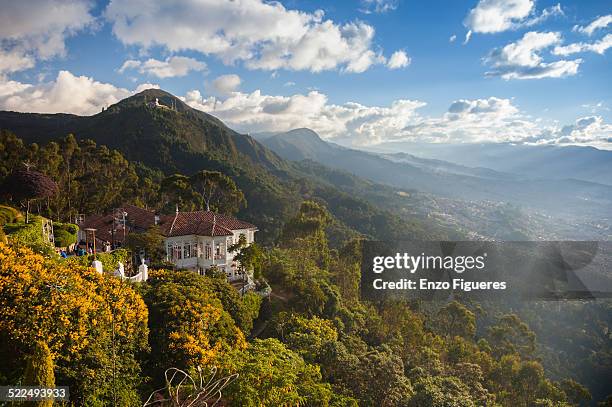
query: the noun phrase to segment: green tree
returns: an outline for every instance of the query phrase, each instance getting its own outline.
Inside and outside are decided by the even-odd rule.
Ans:
[[[13,171],[4,181],[0,187],[0,191],[17,201],[21,201],[25,203],[26,211],[26,223],[29,223],[30,204],[34,200],[46,198],[50,197],[58,192],[58,186],[53,180],[44,174],[32,170],[26,169]]]
[[[70,387],[71,399],[76,405],[120,405],[131,406],[139,403],[136,391],[142,379],[138,356],[147,351],[147,309],[142,299],[130,286],[113,276],[101,275],[90,268],[69,264],[60,260],[45,259],[27,249],[13,250],[0,243],[0,332],[6,333],[0,343],[0,354],[6,357],[0,367],[2,374],[22,372],[26,361],[32,355],[40,363],[36,369],[31,365],[26,376],[34,377],[50,371],[48,358],[35,355],[46,354],[45,345],[52,355],[56,382]],[[39,349],[31,350],[33,345]]]
[[[414,390],[415,393],[409,403],[409,407],[476,407],[477,405],[471,397],[469,388],[457,378],[449,376],[424,376],[414,384]]]
[[[474,336],[476,329],[476,321],[475,314],[462,304],[457,301],[453,301],[440,309],[438,313],[438,319],[435,324],[442,334],[448,337],[453,336],[460,336],[466,338],[471,338]]]
[[[531,356],[535,350],[536,338],[535,333],[529,329],[528,325],[524,322],[515,314],[508,314],[500,317],[495,325],[489,328],[488,334],[489,342],[494,353],[498,357],[508,354],[517,353],[524,357]]]
[[[233,244],[227,249],[231,253],[236,253],[233,258],[238,261],[240,271],[245,273],[253,271],[254,275],[256,278],[260,277],[264,259],[265,258],[264,253],[260,247],[254,242],[248,245],[245,235],[241,234],[237,243]]]
[[[413,394],[413,390],[409,380],[404,374],[404,366],[400,358],[385,347],[367,350],[364,353],[350,349],[342,342],[328,342],[324,346],[320,356],[324,375],[338,392],[350,395],[358,399],[360,405],[369,406],[406,406]]]
[[[165,260],[166,254],[164,244],[164,237],[161,233],[159,226],[153,225],[144,232],[142,233],[132,232],[127,237],[127,245],[134,253],[138,253],[140,249],[144,250],[146,255],[151,261],[154,264],[160,264]]]
[[[31,386],[37,386],[49,388],[55,387],[54,362],[49,348],[45,342],[41,341],[35,341],[32,354],[27,359],[27,363],[24,376],[24,385]],[[35,405],[42,407],[49,407],[53,405],[53,401],[49,399],[44,401],[35,402]]]
[[[590,401],[592,397],[590,392],[586,387],[572,379],[563,379],[561,382],[561,388],[565,393],[569,402],[576,405],[580,405],[582,402],[586,402]]]
[[[173,210],[177,207],[181,210],[185,211],[194,210],[197,206],[197,196],[191,186],[189,177],[181,174],[173,174],[163,179],[161,183],[160,189],[166,209]]]
[[[5,177],[25,162],[30,162],[31,158],[30,151],[24,143],[22,139],[18,138],[15,134],[5,130],[0,130],[0,180]]]
[[[288,221],[283,230],[282,235],[282,242],[287,242],[297,238],[305,238],[315,236],[319,236],[324,233],[325,228],[331,220],[329,212],[319,203],[312,201],[304,201],[301,205],[299,211],[295,217]]]
[[[151,334],[149,338],[151,349],[150,371],[153,377],[161,378],[165,370],[171,367],[182,369],[211,365],[217,363],[219,358],[232,349],[242,349],[247,345],[244,336],[218,297],[208,279],[195,273],[163,271],[151,271],[144,297],[150,313],[149,324]]]
[[[202,207],[208,211],[214,211],[225,214],[234,214],[242,207],[246,206],[246,201],[242,192],[231,178],[217,171],[202,170],[191,176],[190,181],[191,186],[196,193],[201,197]]]
[[[311,363],[316,363],[325,345],[330,342],[334,342],[338,340],[338,334],[332,322],[315,316],[308,318],[299,315],[282,312],[276,318],[276,331],[279,339],[287,345],[291,349],[297,352],[307,361]]]
[[[248,292],[242,295],[227,280],[226,274],[218,269],[208,269],[203,280],[208,288],[221,302],[224,310],[228,312],[238,326],[243,332],[248,334],[251,330],[253,326],[253,321],[258,317],[262,300],[260,296],[252,292]]]
[[[225,370],[231,373],[239,373],[238,379],[229,385],[224,394],[231,405],[248,407],[265,406],[285,406],[296,405],[328,406],[333,397],[330,385],[322,382],[321,374],[318,367],[307,363],[296,353],[291,351],[276,339],[255,339],[245,350],[233,352],[226,361]]]
[[[55,222],[53,225],[54,239],[56,247],[67,247],[77,242],[77,234],[79,229],[77,225],[68,223],[63,223]]]

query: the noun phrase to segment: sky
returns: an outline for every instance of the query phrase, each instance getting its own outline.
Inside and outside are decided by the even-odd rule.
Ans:
[[[234,129],[245,133],[283,131],[307,126],[326,138],[346,145],[371,146],[390,141],[412,141],[441,143],[492,142],[587,145],[612,150],[612,71],[610,63],[612,43],[612,4],[608,1],[566,0],[473,0],[469,1],[359,0],[352,1],[170,0],[117,0],[96,2],[87,0],[32,0],[0,3],[0,110],[93,115],[105,107],[146,88],[158,87],[176,95],[191,106],[217,116]]]

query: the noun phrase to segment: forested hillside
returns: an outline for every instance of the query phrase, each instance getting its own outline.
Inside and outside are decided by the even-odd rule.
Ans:
[[[589,391],[568,374],[550,379],[539,360],[537,334],[517,315],[454,301],[442,305],[399,302],[368,303],[359,299],[359,240],[351,241],[338,251],[329,249],[325,229],[331,218],[325,208],[313,202],[305,202],[297,215],[285,224],[278,245],[258,261],[257,268],[272,286],[273,296],[263,300],[254,293],[241,297],[222,277],[167,270],[152,271],[149,282],[133,285],[64,260],[42,257],[26,249],[17,250],[0,243],[0,352],[5,362],[0,368],[1,381],[45,384],[56,383],[70,386],[72,400],[78,405],[140,405],[158,388],[157,396],[167,398],[172,390],[164,386],[163,373],[168,368],[185,369],[195,380],[222,379],[221,398],[226,406],[256,406],[263,405],[459,407],[478,406],[576,406],[591,399]],[[211,387],[185,386],[183,397],[205,394]],[[605,376],[598,376],[591,385],[605,386]],[[47,372],[32,378],[30,371]],[[592,318],[601,318],[603,314],[589,313]]]

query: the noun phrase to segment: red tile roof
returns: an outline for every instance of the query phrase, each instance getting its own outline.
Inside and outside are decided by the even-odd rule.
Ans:
[[[193,212],[179,212],[174,215],[169,215],[161,217],[161,225],[162,233],[166,236],[198,235],[203,236],[227,236],[232,235],[232,230],[249,229],[257,229],[254,225],[237,219],[230,216],[219,214],[209,211],[197,211]]]
[[[198,235],[203,236],[231,236],[233,230],[248,229],[257,229],[254,225],[227,215],[217,214],[210,211],[197,211],[193,212],[178,212],[177,214],[160,216],[158,224],[164,236]],[[113,218],[115,218],[115,231],[114,242],[123,241],[123,231],[121,223],[122,217],[122,212],[126,212],[126,235],[133,231],[143,231],[154,225],[156,216],[154,212],[131,205],[124,205],[114,213],[105,216],[99,215],[93,215],[87,216],[84,222],[80,225],[81,229],[90,228],[96,228],[96,239],[112,241]]]
[[[82,230],[90,228],[96,230],[95,233],[96,239],[101,241],[118,242],[123,242],[123,229],[116,222],[114,227],[116,231],[114,233],[114,240],[113,237],[113,215],[91,215],[86,217],[84,222],[79,225],[80,229]],[[129,227],[126,231],[126,236],[129,232]]]
[[[137,228],[143,229],[147,229],[155,223],[155,213],[152,211],[146,209],[131,205],[124,205],[121,209],[127,213],[126,218],[127,222]]]

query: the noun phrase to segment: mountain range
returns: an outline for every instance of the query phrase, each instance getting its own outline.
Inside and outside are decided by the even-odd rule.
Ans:
[[[352,149],[322,140],[314,131],[307,129],[296,129],[285,133],[261,136],[255,135],[266,146],[288,160],[312,160],[329,167],[347,171],[360,177],[399,188],[430,193],[438,196],[469,201],[487,201],[506,202],[555,215],[570,217],[593,219],[608,217],[612,210],[612,186],[575,178],[545,177],[538,172],[529,176],[526,171],[514,173],[479,167],[471,167],[437,159],[425,159],[406,153],[384,154]],[[564,164],[562,159],[559,164],[555,162],[555,166]],[[602,166],[607,166],[610,162],[603,162]]]
[[[598,183],[612,185],[612,150],[602,150],[587,146],[532,145],[506,143],[472,143],[458,144],[436,143],[416,143],[394,142],[381,144],[375,147],[374,151],[385,153],[391,158],[402,160],[407,156],[442,160],[470,167],[480,167],[532,177],[555,179],[569,178]]]

